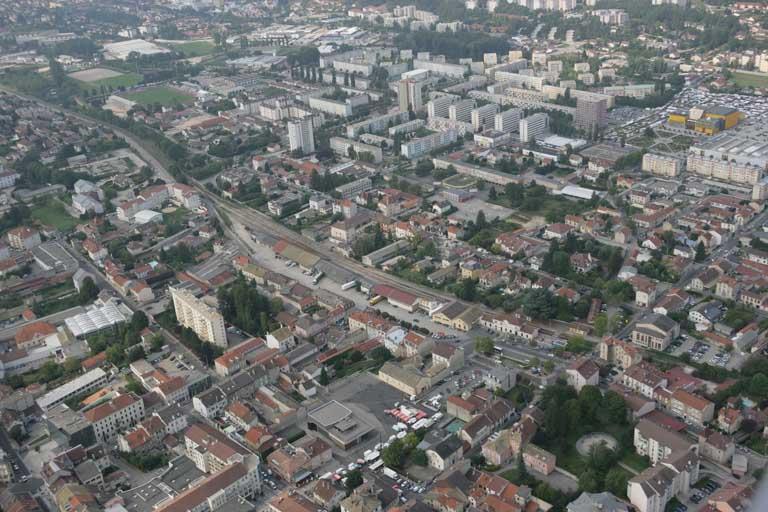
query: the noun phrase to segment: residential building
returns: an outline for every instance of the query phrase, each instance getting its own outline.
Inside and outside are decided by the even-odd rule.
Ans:
[[[589,358],[584,357],[577,360],[568,367],[566,371],[568,383],[578,391],[579,393],[583,387],[588,385],[597,386],[599,382],[599,368],[596,363]]]
[[[621,376],[622,385],[631,390],[649,399],[654,397],[655,390],[659,388],[665,388],[668,383],[666,376],[659,370],[649,362],[642,361],[627,368]]]
[[[475,101],[470,99],[461,100],[451,104],[448,109],[448,118],[453,121],[471,123],[472,116],[471,113],[475,106]]]
[[[456,142],[458,138],[457,130],[449,129],[421,137],[413,138],[402,144],[400,148],[402,156],[411,159],[415,159],[427,154],[433,150]]]
[[[519,123],[519,137],[521,142],[528,143],[545,134],[548,130],[549,122],[549,116],[545,113],[537,113],[521,119]]]
[[[101,389],[108,382],[109,378],[108,374],[100,368],[96,368],[50,391],[36,400],[37,404],[44,412],[74,397]]]
[[[653,466],[675,452],[685,452],[695,449],[695,444],[690,441],[682,434],[669,429],[666,427],[648,420],[641,418],[634,428],[634,446],[637,453],[642,456],[648,456]]]
[[[492,127],[495,125],[495,117],[500,108],[498,104],[490,103],[489,104],[476,108],[471,111],[471,122],[475,131],[482,131]]]
[[[695,426],[701,428],[712,420],[714,416],[714,403],[706,399],[682,389],[677,389],[672,394],[670,401],[670,410],[674,415]]]
[[[521,110],[517,108],[512,108],[496,114],[494,118],[494,129],[505,134],[519,130],[519,124],[521,116]]]
[[[575,126],[583,130],[588,133],[595,133],[604,127],[607,123],[607,103],[605,99],[590,98],[584,97],[578,97],[574,121]]]
[[[436,117],[445,118],[449,118],[449,107],[459,99],[457,96],[451,95],[444,95],[442,96],[438,96],[427,103],[427,107],[428,117],[432,118]]]
[[[677,158],[669,156],[650,153],[646,153],[643,155],[642,166],[642,170],[657,175],[667,177],[675,177],[679,175],[682,169],[682,161]]]
[[[398,81],[398,96],[399,108],[401,112],[406,112],[410,111],[417,112],[423,109],[422,89],[423,83],[419,80],[415,80],[411,78],[409,78]]]
[[[463,458],[463,449],[461,440],[457,436],[452,435],[426,450],[426,453],[429,466],[441,472],[451,467]]]
[[[691,486],[699,480],[699,456],[694,452],[680,452],[671,456],[629,480],[627,493],[631,504],[640,512],[663,512],[672,498],[679,494],[686,495],[690,492]]]
[[[40,235],[36,230],[25,226],[21,226],[8,231],[7,236],[9,246],[14,249],[21,250],[31,250],[41,244],[42,242]]]
[[[606,337],[600,342],[599,346],[600,358],[623,369],[627,368],[640,362],[643,358],[641,351],[638,347],[621,339],[612,337]]]
[[[120,433],[138,424],[144,417],[144,403],[139,397],[132,393],[119,395],[110,401],[97,406],[84,412],[84,417],[93,427],[96,438],[105,443],[110,443]]]
[[[609,492],[593,493],[583,492],[578,498],[567,505],[566,512],[631,512],[630,506]]]
[[[254,497],[261,492],[261,481],[259,471],[260,462],[257,455],[246,455],[241,460],[221,468],[201,481],[195,482],[186,490],[177,495],[172,499],[155,508],[155,512],[213,512],[226,507],[229,502],[242,498]]]
[[[308,155],[315,152],[313,125],[311,117],[306,117],[299,120],[289,122],[287,126],[290,147],[291,151],[297,151],[304,155]]]
[[[186,290],[180,288],[170,287],[171,293],[177,320],[183,326],[193,330],[202,341],[206,341],[218,346],[226,348],[228,344],[223,317],[216,309]]]

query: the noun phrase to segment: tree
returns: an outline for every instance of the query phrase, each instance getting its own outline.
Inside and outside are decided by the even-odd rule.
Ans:
[[[600,313],[595,317],[594,324],[594,330],[596,336],[601,337],[606,333],[608,324],[608,319],[606,314]]]
[[[492,353],[494,349],[494,345],[493,341],[490,337],[486,336],[480,336],[475,339],[475,351],[485,355],[488,355]]]
[[[381,456],[385,465],[391,468],[400,468],[404,461],[405,452],[403,442],[399,439],[397,439],[391,443],[389,447],[383,449]]]
[[[600,489],[600,484],[599,475],[592,469],[585,471],[579,476],[579,489],[584,492],[598,492]]]
[[[152,338],[150,347],[152,352],[157,352],[161,351],[165,343],[164,337],[160,334],[155,334]]]
[[[91,277],[86,277],[81,284],[80,289],[78,293],[78,301],[80,305],[85,305],[90,303],[95,300],[99,293],[99,289],[96,285]]]
[[[704,261],[707,257],[706,250],[702,241],[699,241],[699,242],[696,247],[695,256],[695,261],[698,262]]]
[[[321,370],[321,375],[320,373],[319,381],[320,385],[325,386],[329,384],[330,380],[326,369],[324,365]]]
[[[362,473],[358,468],[349,472],[346,477],[346,488],[348,493],[350,493],[359,486],[363,484],[363,477]]]
[[[475,226],[478,231],[482,230],[488,227],[488,225],[485,214],[483,210],[479,210],[476,216],[475,225]]]
[[[411,455],[411,461],[415,464],[421,466],[427,466],[428,462],[426,454],[423,450],[419,449],[414,449]]]
[[[130,324],[130,329],[137,333],[139,333],[149,325],[149,321],[146,315],[143,311],[139,310],[134,313],[131,319]]]
[[[610,492],[619,497],[626,495],[627,489],[627,482],[628,480],[626,472],[622,469],[618,467],[613,467],[606,473],[604,487]]]
[[[69,375],[72,375],[79,372],[81,368],[81,363],[79,359],[72,357],[69,358],[64,361],[64,372]]]
[[[489,200],[494,201],[497,199],[497,193],[495,187],[491,186],[489,190],[488,197]]]
[[[749,394],[754,398],[762,400],[768,397],[768,377],[762,373],[758,373],[751,378],[749,382]]]

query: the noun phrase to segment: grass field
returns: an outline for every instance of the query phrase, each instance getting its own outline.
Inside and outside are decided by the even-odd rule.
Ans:
[[[131,87],[140,83],[143,77],[141,75],[134,73],[124,73],[119,75],[90,81],[84,81],[73,78],[81,89],[89,91],[93,89],[99,90],[102,85],[105,87],[111,87],[114,89],[121,87]]]
[[[169,43],[164,45],[173,50],[183,53],[185,57],[189,58],[192,57],[206,56],[214,53],[216,47],[211,41],[191,41],[190,42],[176,43]]]
[[[768,88],[768,74],[757,74],[741,72],[732,72],[732,81],[738,86],[743,87],[764,88]]]
[[[159,86],[161,87],[152,87],[139,91],[131,92],[121,95],[125,98],[140,104],[153,104],[158,103],[166,106],[173,105],[177,103],[188,103],[194,100],[192,96],[172,88]]]
[[[63,204],[54,199],[47,200],[47,202],[35,205],[30,208],[32,218],[42,224],[52,226],[59,230],[64,231],[73,229],[81,220],[72,217],[66,210]]]

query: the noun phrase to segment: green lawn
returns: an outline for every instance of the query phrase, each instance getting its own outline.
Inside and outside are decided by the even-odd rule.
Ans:
[[[72,79],[77,83],[81,90],[85,90],[90,91],[94,89],[99,91],[102,85],[107,88],[111,86],[114,89],[121,88],[128,88],[140,84],[143,78],[142,75],[134,73],[125,73],[121,75],[88,82]]]
[[[193,96],[169,87],[159,86],[144,89],[140,91],[130,92],[122,95],[122,97],[140,104],[154,104],[158,103],[162,105],[169,106],[178,103],[188,103],[193,100]]]
[[[768,74],[757,74],[741,72],[732,72],[732,81],[738,86],[743,87],[764,88],[768,88]]]
[[[625,464],[639,473],[648,468],[650,465],[648,458],[641,456],[634,452],[629,452],[620,460]]]
[[[183,53],[185,57],[189,58],[193,57],[206,56],[214,53],[216,48],[213,42],[207,41],[189,41],[191,42],[173,43],[168,43],[164,45],[173,50]]]
[[[35,205],[30,208],[32,218],[42,224],[52,226],[61,231],[67,231],[73,229],[76,225],[80,223],[80,220],[71,216],[66,210],[63,204],[53,198],[44,203]]]

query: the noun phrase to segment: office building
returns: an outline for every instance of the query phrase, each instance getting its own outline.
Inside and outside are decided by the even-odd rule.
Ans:
[[[544,113],[537,113],[520,120],[519,125],[520,141],[526,143],[530,142],[536,138],[546,133],[548,129],[549,119],[548,115]]]
[[[471,123],[472,116],[471,113],[475,106],[475,101],[470,99],[459,101],[449,106],[448,113],[449,113],[448,117],[453,121]]]
[[[427,111],[429,117],[437,117],[448,118],[449,114],[449,107],[459,99],[457,96],[449,95],[445,95],[433,99],[427,103]]]
[[[643,154],[642,166],[642,170],[659,176],[670,177],[675,177],[679,175],[681,171],[682,163],[680,159],[674,157],[650,153]]]
[[[170,287],[177,321],[183,326],[193,330],[202,341],[206,341],[225,348],[227,347],[227,339],[223,317],[216,309],[186,290]]]
[[[288,130],[289,142],[291,151],[299,151],[305,155],[311,154],[315,152],[315,148],[312,121],[310,117],[288,123]]]
[[[574,123],[577,127],[589,133],[594,133],[604,127],[607,122],[607,108],[605,100],[601,99],[585,98],[577,98],[577,102],[576,113]]]
[[[513,108],[496,114],[494,118],[494,129],[500,132],[507,133],[518,131],[521,114],[521,109]]]
[[[405,112],[412,111],[416,112],[422,110],[423,106],[422,95],[422,83],[413,79],[407,79],[398,81],[398,94],[399,108],[401,112]]]
[[[498,113],[500,108],[498,104],[491,103],[472,110],[471,113],[471,121],[475,131],[481,131],[494,126],[495,115]]]

